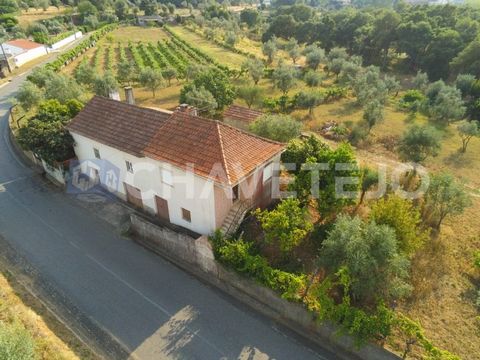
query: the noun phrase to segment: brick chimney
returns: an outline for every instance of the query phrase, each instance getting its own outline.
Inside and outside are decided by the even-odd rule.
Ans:
[[[133,88],[130,86],[128,86],[124,88],[125,94],[126,103],[133,105],[135,104],[135,101],[133,93]]]
[[[198,112],[196,107],[183,103],[185,104],[180,104],[176,109],[177,112],[181,112],[189,114],[189,115],[198,116]]]

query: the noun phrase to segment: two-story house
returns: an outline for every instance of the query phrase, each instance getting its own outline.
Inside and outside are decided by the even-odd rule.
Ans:
[[[75,152],[79,160],[104,159],[119,169],[119,186],[114,190],[117,196],[171,223],[182,226],[201,234],[209,234],[226,223],[226,219],[242,205],[263,207],[271,203],[274,174],[278,168],[281,153],[284,148],[283,144],[259,137],[218,121],[201,118],[188,110],[171,112],[149,109],[97,96],[93,98],[67,127],[75,141]]]

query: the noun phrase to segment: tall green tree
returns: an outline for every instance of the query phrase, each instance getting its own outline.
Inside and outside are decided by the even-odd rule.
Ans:
[[[325,60],[325,52],[323,49],[319,48],[314,50],[307,53],[305,61],[307,66],[315,71],[317,69],[321,62]]]
[[[84,97],[84,91],[80,85],[76,82],[74,78],[66,75],[53,73],[45,82],[45,99],[57,99],[60,103],[65,104],[68,100],[73,99],[80,99]]]
[[[373,187],[378,184],[379,180],[379,176],[378,172],[368,167],[364,167],[360,169],[360,197],[358,202],[358,206],[360,206],[363,202],[365,198],[366,193]]]
[[[195,77],[191,83],[185,85],[180,92],[180,102],[186,102],[185,95],[188,92],[194,87],[198,89],[203,88],[207,89],[213,96],[217,104],[217,111],[221,111],[232,103],[236,96],[236,91],[226,74],[222,71],[216,68],[211,68],[206,71],[200,73]]]
[[[452,175],[445,173],[440,173],[442,174],[435,175],[431,178],[430,185],[425,196],[425,209],[435,219],[435,228],[439,230],[445,218],[463,213],[465,209],[471,205],[471,198],[462,184],[457,182]]]
[[[117,64],[117,80],[121,83],[125,85],[131,85],[132,82],[136,79],[137,75],[135,65],[134,63],[128,60],[123,60]]]
[[[298,45],[298,41],[294,38],[290,38],[286,46],[286,50],[288,53],[294,64],[296,64],[297,60],[299,59],[301,55],[300,46]]]
[[[69,132],[65,128],[65,124],[81,109],[81,104],[76,101],[68,101],[66,105],[62,105],[59,101],[54,99],[45,101],[39,105],[37,114],[32,118],[28,120],[27,125],[19,129],[17,139],[22,147],[33,152],[42,158],[47,164],[52,164],[72,158],[74,156],[73,145],[74,141]]]

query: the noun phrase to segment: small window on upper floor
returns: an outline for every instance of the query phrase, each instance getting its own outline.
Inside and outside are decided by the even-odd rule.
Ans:
[[[181,208],[182,212],[182,218],[186,221],[191,222],[191,213],[190,211],[183,208]]]
[[[264,167],[263,174],[263,182],[265,182],[271,178],[273,173],[273,163],[270,163]]]
[[[161,168],[160,170],[161,176],[161,181],[166,184],[170,186],[173,186],[173,176],[171,171],[166,169]]]
[[[126,165],[126,168],[128,172],[132,173],[134,172],[133,168],[133,164],[129,161],[127,160],[125,161]]]
[[[100,153],[98,149],[97,148],[93,148],[95,158],[97,159],[101,159]]]

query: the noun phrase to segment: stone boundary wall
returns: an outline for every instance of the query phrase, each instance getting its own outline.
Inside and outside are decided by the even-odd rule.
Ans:
[[[273,291],[224,267],[215,260],[211,246],[206,236],[195,238],[185,234],[178,233],[166,227],[152,223],[145,217],[134,213],[130,215],[131,223],[131,229],[134,240],[156,253],[165,257],[183,269],[188,271],[202,280],[220,289],[241,302],[280,323],[304,337],[333,352],[342,359],[383,360],[396,360],[401,359],[394,354],[373,344],[368,344],[360,349],[355,348],[353,338],[346,336],[337,336],[335,326],[324,324],[320,324],[315,320],[314,316],[299,304],[286,301]]]

